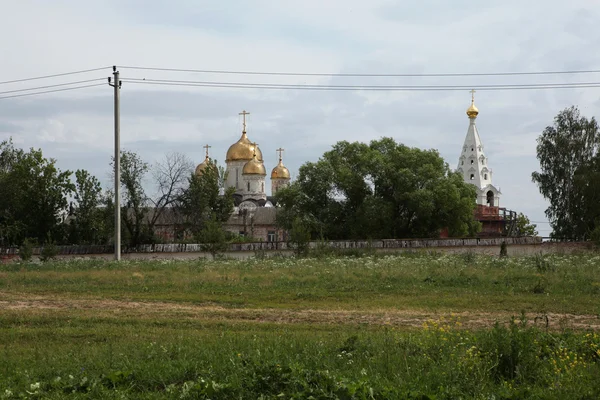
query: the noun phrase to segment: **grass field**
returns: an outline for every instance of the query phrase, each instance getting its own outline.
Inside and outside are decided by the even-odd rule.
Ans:
[[[121,262],[89,261],[0,265],[0,399],[41,398],[182,398],[243,399],[266,398],[326,399],[413,398],[427,399],[482,398],[509,399],[532,398],[599,399],[600,393],[600,256],[594,254],[501,259],[470,254],[452,256],[411,253],[400,256],[370,256],[357,258],[222,260]]]

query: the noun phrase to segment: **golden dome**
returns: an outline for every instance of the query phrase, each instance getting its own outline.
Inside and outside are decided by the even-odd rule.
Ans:
[[[284,166],[281,159],[280,158],[278,165],[274,168],[273,169],[271,175],[271,179],[290,179],[290,173],[288,169]]]
[[[263,162],[259,161],[257,158],[256,154],[254,154],[253,158],[244,165],[242,172],[245,175],[251,174],[252,175],[260,175],[264,176],[266,175],[266,171]]]
[[[466,112],[469,118],[475,118],[477,117],[479,112],[477,107],[474,104],[474,102],[472,102],[470,107],[468,108]]]
[[[477,108],[474,104],[474,96],[475,90],[471,90],[472,100],[471,105],[467,110],[466,112],[469,118],[475,118],[477,117],[479,112]]]
[[[245,131],[237,142],[230,146],[226,154],[226,161],[233,161],[252,160],[253,158],[255,147],[253,143],[249,140]],[[263,161],[262,153],[256,145],[256,156],[259,161]]]
[[[204,171],[211,162],[211,161],[208,155],[207,155],[204,161],[196,167],[195,172],[195,174],[199,176],[203,174]]]

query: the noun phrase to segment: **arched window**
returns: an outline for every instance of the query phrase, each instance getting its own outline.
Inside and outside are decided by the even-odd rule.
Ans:
[[[250,191],[250,182],[248,182],[247,185],[248,191]]]
[[[265,190],[264,189],[264,181],[261,185],[261,191],[263,194]]]
[[[471,165],[475,164],[474,163],[474,160],[471,160]]]
[[[489,190],[486,195],[487,199],[487,204],[492,207],[494,206],[494,195],[493,191]]]
[[[236,168],[235,173],[236,171],[236,189],[239,189],[239,168]]]
[[[488,179],[488,175],[486,174],[484,174],[484,179],[487,180]]]
[[[473,174],[470,175],[470,180],[474,180],[475,175]]]

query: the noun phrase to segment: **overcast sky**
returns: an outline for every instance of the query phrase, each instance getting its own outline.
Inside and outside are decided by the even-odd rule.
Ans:
[[[258,0],[248,1],[154,0],[88,1],[65,0],[2,0],[0,81],[114,65],[120,66],[122,78],[133,78],[262,83],[462,85],[600,81],[600,74],[547,76],[370,78],[253,76],[141,71],[122,67],[135,66],[214,70],[332,73],[468,73],[599,69],[600,3],[589,0],[502,1],[492,2],[426,0],[418,2],[373,0]],[[262,90],[173,87],[125,83],[122,90],[122,148],[138,152],[148,163],[159,161],[167,152],[182,152],[199,164],[203,159],[203,144],[212,144],[211,156],[223,165],[226,149],[240,137],[240,110],[250,111],[248,135],[260,145],[268,171],[276,165],[276,147],[285,147],[284,161],[294,176],[305,161],[315,161],[338,140],[368,141],[386,136],[408,145],[436,149],[455,169],[469,122],[465,112],[471,100],[469,91],[390,92]],[[535,156],[536,138],[560,110],[576,104],[586,117],[597,116],[600,88],[578,89],[479,91],[475,97],[480,112],[477,123],[495,183],[503,193],[499,205],[528,214],[533,221],[544,221],[546,204],[530,176],[539,166]],[[0,141],[12,137],[17,146],[41,148],[46,156],[56,158],[61,169],[88,169],[109,187],[108,166],[113,149],[112,91],[108,85],[81,90],[0,100]],[[0,92],[110,76],[108,69],[86,74],[0,86]],[[542,235],[550,234],[548,224],[537,224]]]

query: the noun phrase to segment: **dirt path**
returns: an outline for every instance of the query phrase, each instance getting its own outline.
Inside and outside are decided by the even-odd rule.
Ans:
[[[409,328],[420,327],[428,321],[435,321],[455,327],[473,329],[491,327],[497,322],[504,323],[508,322],[513,314],[518,318],[520,313],[512,314],[508,312],[481,312],[439,313],[430,311],[409,309],[405,310],[390,309],[374,310],[346,310],[342,309],[328,310],[316,309],[238,308],[224,307],[212,304],[201,304],[128,301],[105,299],[77,299],[37,296],[19,296],[18,300],[0,293],[0,315],[4,312],[35,315],[44,314],[50,311],[58,316],[72,313],[78,316],[125,318],[155,319],[159,318],[215,321],[296,324],[331,324],[374,325]],[[595,315],[580,315],[549,313],[544,315],[534,314],[527,314],[528,321],[541,327],[557,330],[565,328],[600,331],[600,318]]]

